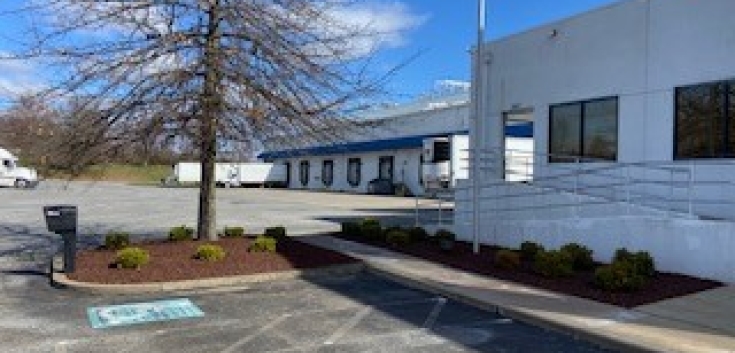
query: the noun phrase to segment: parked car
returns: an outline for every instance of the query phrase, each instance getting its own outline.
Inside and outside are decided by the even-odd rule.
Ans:
[[[387,179],[374,179],[369,182],[367,186],[367,190],[368,194],[381,195],[395,195],[395,186],[391,180]]]

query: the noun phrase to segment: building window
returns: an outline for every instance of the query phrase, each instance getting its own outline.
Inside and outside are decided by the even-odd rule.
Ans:
[[[351,158],[348,160],[347,181],[352,187],[356,187],[360,184],[361,180],[361,162],[360,158]]]
[[[713,158],[735,157],[735,104],[735,81],[721,81],[717,82],[677,88],[675,92],[675,139],[674,159]]]
[[[299,178],[302,185],[303,186],[307,186],[309,181],[309,162],[307,161],[301,161],[299,167]]]
[[[394,158],[393,156],[384,156],[379,158],[379,173],[378,178],[381,179],[393,180]]]
[[[549,162],[575,162],[579,157],[583,161],[591,161],[606,160],[613,161],[617,160],[618,138],[618,97],[609,98],[554,105],[550,107],[549,136]]]
[[[334,164],[333,160],[325,160],[323,161],[322,172],[322,180],[324,185],[328,187],[333,185],[333,174]]]

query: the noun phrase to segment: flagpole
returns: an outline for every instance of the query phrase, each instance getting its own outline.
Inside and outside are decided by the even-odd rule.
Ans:
[[[473,126],[474,136],[472,136],[472,186],[473,190],[472,194],[473,212],[473,249],[474,253],[479,253],[480,219],[480,187],[479,172],[480,152],[481,119],[484,114],[483,104],[484,96],[483,53],[483,49],[486,21],[486,13],[485,0],[478,0],[477,35],[477,43],[475,48],[474,69],[475,74],[474,83],[474,113]]]

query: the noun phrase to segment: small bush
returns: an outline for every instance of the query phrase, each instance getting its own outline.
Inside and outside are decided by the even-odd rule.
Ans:
[[[434,239],[439,240],[444,240],[455,241],[456,239],[456,235],[452,232],[448,230],[444,229],[441,229],[437,230],[434,236]]]
[[[543,276],[552,278],[572,276],[574,272],[573,260],[567,252],[551,250],[553,251],[544,251],[537,253],[534,262],[535,270]]]
[[[272,253],[276,252],[277,248],[277,240],[274,238],[261,235],[256,238],[250,245],[248,249],[249,252],[267,252]]]
[[[243,237],[245,232],[244,228],[242,227],[224,227],[223,234],[224,237]]]
[[[375,219],[371,218],[366,218],[361,222],[360,227],[360,234],[364,237],[370,239],[376,240],[381,238],[383,234],[382,228],[379,221]]]
[[[630,262],[636,273],[646,277],[651,277],[655,275],[655,262],[649,253],[644,251],[633,253],[624,248],[621,248],[616,250],[613,260],[613,263],[620,262]]]
[[[145,250],[140,248],[134,247],[127,247],[117,252],[116,262],[120,267],[130,269],[136,269],[148,263],[149,261],[149,253]]]
[[[194,230],[193,228],[182,225],[183,226],[172,227],[169,232],[169,241],[176,241],[193,240]]]
[[[410,237],[412,241],[417,242],[421,242],[426,240],[429,236],[428,232],[423,228],[421,227],[413,227],[408,229],[408,232]]]
[[[534,261],[536,254],[545,250],[543,246],[537,243],[529,241],[524,241],[520,246],[520,251],[522,259],[529,261]]]
[[[496,252],[495,256],[494,261],[495,266],[505,269],[515,269],[520,266],[521,256],[520,254],[511,250],[503,249]]]
[[[109,232],[105,237],[104,241],[106,249],[113,250],[120,250],[130,245],[129,233],[123,232]]]
[[[633,291],[638,290],[645,286],[648,278],[636,272],[636,269],[633,263],[629,261],[616,261],[609,265],[603,266],[597,269],[594,276],[594,284],[600,288],[610,291]]]
[[[265,229],[264,232],[264,236],[273,238],[279,240],[285,239],[287,236],[286,228],[282,226],[277,226],[275,227],[270,227]]]
[[[588,270],[593,269],[595,265],[592,257],[593,251],[586,247],[576,243],[570,243],[563,246],[560,250],[569,254],[572,259],[573,265],[574,270]]]
[[[354,236],[359,236],[361,235],[361,231],[360,224],[356,222],[342,222],[341,225],[341,232],[343,235]]]
[[[198,246],[195,256],[197,259],[209,261],[218,261],[224,259],[226,255],[226,253],[222,247],[218,245],[208,244],[204,245]]]
[[[389,244],[398,246],[399,245],[406,245],[410,243],[411,239],[409,233],[405,231],[399,229],[395,229],[390,231],[386,234],[386,240]]]

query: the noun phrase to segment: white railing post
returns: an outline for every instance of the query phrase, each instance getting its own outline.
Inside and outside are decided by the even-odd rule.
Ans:
[[[414,195],[415,201],[415,221],[414,225],[415,227],[419,227],[420,226],[419,221],[419,199],[418,195]]]
[[[580,214],[579,207],[580,209],[581,200],[580,189],[579,191],[580,186],[581,164],[581,157],[575,157],[576,169],[574,185],[574,191],[576,202],[575,200],[574,213],[576,218],[580,217],[579,212]]]
[[[687,188],[688,208],[688,213],[691,217],[693,214],[693,191],[695,175],[695,168],[694,161],[690,159],[689,164],[688,184]]]

